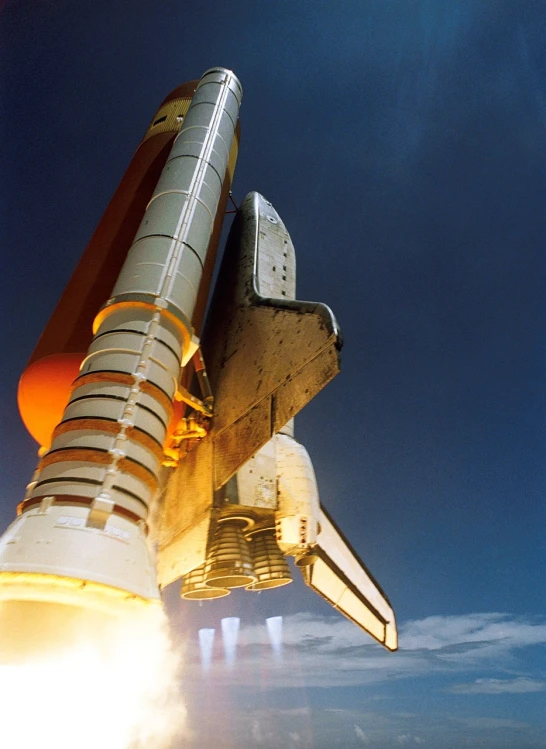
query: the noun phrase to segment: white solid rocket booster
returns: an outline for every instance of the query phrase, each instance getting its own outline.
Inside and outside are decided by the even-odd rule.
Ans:
[[[99,600],[117,597],[151,600],[159,598],[155,572],[146,541],[148,509],[158,487],[164,438],[182,366],[189,360],[197,345],[191,321],[227,166],[242,96],[241,85],[233,72],[216,67],[203,74],[110,298],[96,317],[95,334],[48,452],[42,457],[17,518],[0,540],[0,599],[20,600],[34,599],[72,603],[77,592],[77,605],[100,606]]]

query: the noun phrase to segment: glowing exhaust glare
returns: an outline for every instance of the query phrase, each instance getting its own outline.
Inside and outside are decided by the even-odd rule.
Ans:
[[[0,572],[0,602],[29,601],[53,603],[98,611],[108,615],[116,616],[128,610],[137,610],[150,607],[160,609],[163,605],[159,599],[148,599],[132,594],[125,590],[79,578],[66,577],[62,575],[46,574],[30,572]]]
[[[203,628],[199,630],[199,643],[201,656],[201,660],[203,671],[207,672],[210,668],[212,659],[213,647],[215,635],[215,628]]]
[[[228,668],[231,668],[234,664],[236,657],[236,651],[237,647],[240,621],[239,617],[229,617],[221,619],[222,634],[224,650],[225,661]]]
[[[47,646],[15,663],[0,666],[0,704],[2,708],[2,745],[14,749],[27,749],[40,746],[62,749],[130,749],[135,746],[144,746],[148,749],[167,749],[183,726],[185,712],[176,688],[178,677],[178,659],[172,651],[165,613],[157,607],[131,611],[115,619],[108,617],[96,618],[91,611],[79,610],[78,626],[67,630],[65,614],[68,607],[58,606],[55,614],[49,609],[51,626],[57,624],[63,635],[63,640]],[[40,604],[25,602],[28,614],[36,607],[35,615],[27,625],[29,633],[33,628],[38,640],[41,633]],[[2,603],[0,609],[2,623],[13,613],[8,604]],[[5,630],[0,627],[0,643],[4,651],[8,645],[4,640]]]
[[[279,662],[282,658],[283,621],[283,616],[277,616],[275,617],[266,618],[266,624],[269,638],[275,659]]]
[[[67,507],[59,502],[51,505],[34,507],[22,513],[0,537],[0,600],[44,600],[77,605],[86,608],[116,607],[122,602],[132,605],[153,601],[160,603],[153,556],[142,526],[123,517],[112,516],[101,530],[88,524],[89,507],[81,506]]]
[[[184,710],[177,689],[178,658],[171,648],[167,620],[157,589],[151,555],[142,530],[134,524],[121,541],[107,530],[72,528],[68,531],[57,523],[57,510],[42,513],[27,511],[0,537],[0,692],[2,745],[14,749],[49,746],[59,749],[73,749],[76,735],[78,749],[134,749],[135,745],[153,749],[167,749],[183,726]],[[32,720],[27,719],[31,708]]]

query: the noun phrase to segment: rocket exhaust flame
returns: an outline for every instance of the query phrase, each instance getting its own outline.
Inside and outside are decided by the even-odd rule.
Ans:
[[[144,746],[148,749],[166,749],[183,728],[185,713],[176,687],[180,665],[170,643],[166,616],[160,606],[121,611],[116,618],[100,612],[52,603],[25,601],[0,603],[0,703],[2,707],[2,744],[13,749],[26,749],[46,743],[60,749],[74,749],[76,735],[79,749],[132,749]],[[32,711],[32,719],[28,715],[29,705]]]
[[[273,653],[276,661],[280,661],[282,657],[283,620],[283,616],[277,616],[275,617],[270,617],[266,619],[266,624],[269,638]]]
[[[203,671],[207,672],[210,668],[212,660],[213,647],[214,643],[215,632],[215,628],[203,628],[199,630],[199,643],[201,655],[201,660]]]
[[[221,620],[222,635],[223,641],[225,661],[228,668],[232,668],[236,659],[236,652],[238,640],[240,620],[238,617],[228,617]]]

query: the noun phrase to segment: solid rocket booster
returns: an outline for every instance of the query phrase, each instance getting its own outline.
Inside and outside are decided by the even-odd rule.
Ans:
[[[145,538],[149,506],[158,486],[165,438],[182,366],[190,359],[198,343],[192,324],[207,264],[207,254],[224,185],[243,92],[236,75],[220,67],[207,71],[200,81],[113,290],[94,322],[94,335],[61,421],[54,430],[51,447],[43,456],[20,509],[20,515],[0,541],[0,597],[15,599],[36,598],[72,602],[72,592],[77,589],[79,606],[86,587],[95,606],[97,593],[156,599],[159,593]]]
[[[174,89],[164,100],[155,114],[126,171],[38,342],[20,379],[18,394],[19,411],[26,427],[37,442],[46,448],[50,446],[53,429],[59,423],[69,398],[71,387],[91,342],[93,322],[99,309],[111,293],[176,137],[182,126],[198,82],[191,81]],[[198,335],[201,329],[226,206],[238,152],[239,128],[237,124],[219,205],[203,273],[203,281],[196,304],[192,324]]]

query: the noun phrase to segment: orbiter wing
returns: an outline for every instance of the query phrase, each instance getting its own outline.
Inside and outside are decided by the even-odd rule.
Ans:
[[[323,508],[321,506],[319,518],[320,529],[312,554],[317,558],[310,564],[300,568],[306,584],[347,617],[390,650],[396,650],[398,645],[397,629],[394,613],[384,592]]]

